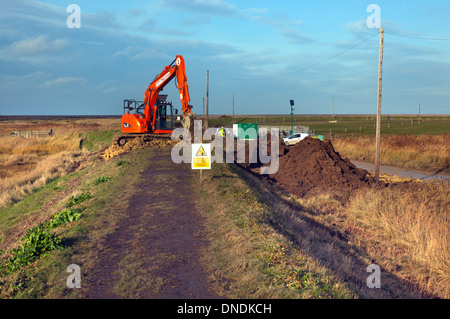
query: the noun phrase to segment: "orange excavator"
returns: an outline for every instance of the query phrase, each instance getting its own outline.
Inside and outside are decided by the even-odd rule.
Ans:
[[[122,117],[122,134],[115,137],[115,143],[122,147],[127,141],[136,137],[143,136],[147,138],[170,138],[175,126],[172,103],[167,101],[167,95],[160,94],[164,87],[174,78],[176,78],[176,85],[178,89],[181,102],[181,107],[183,118],[181,121],[182,126],[189,129],[193,116],[192,111],[193,106],[189,104],[190,100],[185,69],[185,64],[184,59],[181,55],[177,55],[175,60],[170,64],[159,74],[154,79],[147,88],[143,101],[129,100],[124,100],[124,113]],[[176,114],[178,114],[178,110],[175,110]]]

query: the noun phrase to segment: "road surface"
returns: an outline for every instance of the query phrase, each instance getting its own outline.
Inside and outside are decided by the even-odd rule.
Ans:
[[[438,173],[420,171],[401,168],[391,167],[393,166],[380,165],[380,174],[387,174],[392,176],[394,175],[405,178],[420,179],[426,181],[440,179],[450,179],[450,173],[447,174],[448,168],[442,172],[436,172]],[[371,163],[359,161],[351,160],[351,162],[359,168],[365,169],[372,173],[373,173],[375,169],[375,165]]]

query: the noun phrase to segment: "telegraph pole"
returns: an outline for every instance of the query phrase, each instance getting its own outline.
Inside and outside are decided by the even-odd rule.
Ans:
[[[207,79],[206,96],[206,128],[210,127],[209,126],[209,122],[208,118],[209,112],[209,70],[207,70]]]
[[[334,95],[332,98],[332,121],[334,118]]]
[[[420,126],[421,114],[421,106],[419,103],[419,110],[418,119],[418,123]]]
[[[233,111],[232,115],[233,113],[233,124],[235,120],[234,113],[234,87],[233,89],[232,103]]]
[[[376,132],[376,143],[375,166],[375,181],[378,185],[379,180],[379,176],[380,154],[380,142],[381,136],[380,138],[381,116],[381,106],[382,84],[382,75],[383,53],[384,32],[384,28],[380,28],[379,56],[378,79],[378,85],[377,108]]]

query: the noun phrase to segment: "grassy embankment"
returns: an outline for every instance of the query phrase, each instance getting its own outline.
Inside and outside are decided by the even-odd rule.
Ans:
[[[139,151],[129,154],[127,158],[116,159],[106,162],[98,156],[96,151],[111,145],[112,130],[97,130],[112,125],[108,120],[99,120],[100,125],[94,125],[75,137],[68,129],[67,140],[75,139],[81,149],[73,151],[83,153],[78,158],[81,163],[77,169],[59,174],[39,185],[33,183],[32,191],[0,208],[0,298],[79,298],[83,293],[77,289],[68,289],[66,282],[68,274],[66,270],[69,264],[81,265],[84,275],[95,266],[96,255],[107,235],[115,230],[118,220],[126,215],[126,203],[135,190],[132,186],[139,177],[140,168],[147,163]],[[56,136],[45,140],[32,139],[39,146],[48,144],[63,137]],[[73,154],[58,154],[64,156],[71,158]],[[132,169],[128,161],[135,163]]]
[[[106,119],[99,121],[85,119],[81,120],[28,121],[7,121],[0,123],[0,207],[18,202],[33,191],[42,187],[54,179],[60,177],[76,168],[83,159],[91,152],[104,145],[117,130],[118,121],[114,119]],[[8,136],[11,131],[20,130],[47,130],[53,128],[53,136],[42,138],[25,138]]]
[[[202,199],[199,207],[210,231],[211,246],[207,250],[204,256],[204,263],[219,287],[218,292],[232,298],[318,298],[355,298],[358,294],[330,270],[323,266],[319,260],[301,249],[288,233],[278,213],[248,181],[243,171],[229,164],[216,164],[211,171],[205,172],[204,182],[198,189]]]

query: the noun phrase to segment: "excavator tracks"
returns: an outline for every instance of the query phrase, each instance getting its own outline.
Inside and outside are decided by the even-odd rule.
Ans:
[[[137,138],[141,138],[143,142],[148,142],[155,139],[171,139],[171,134],[161,134],[152,133],[148,133],[144,134],[119,134],[113,137],[112,145],[116,145],[120,147],[122,147],[127,143],[132,140]]]

